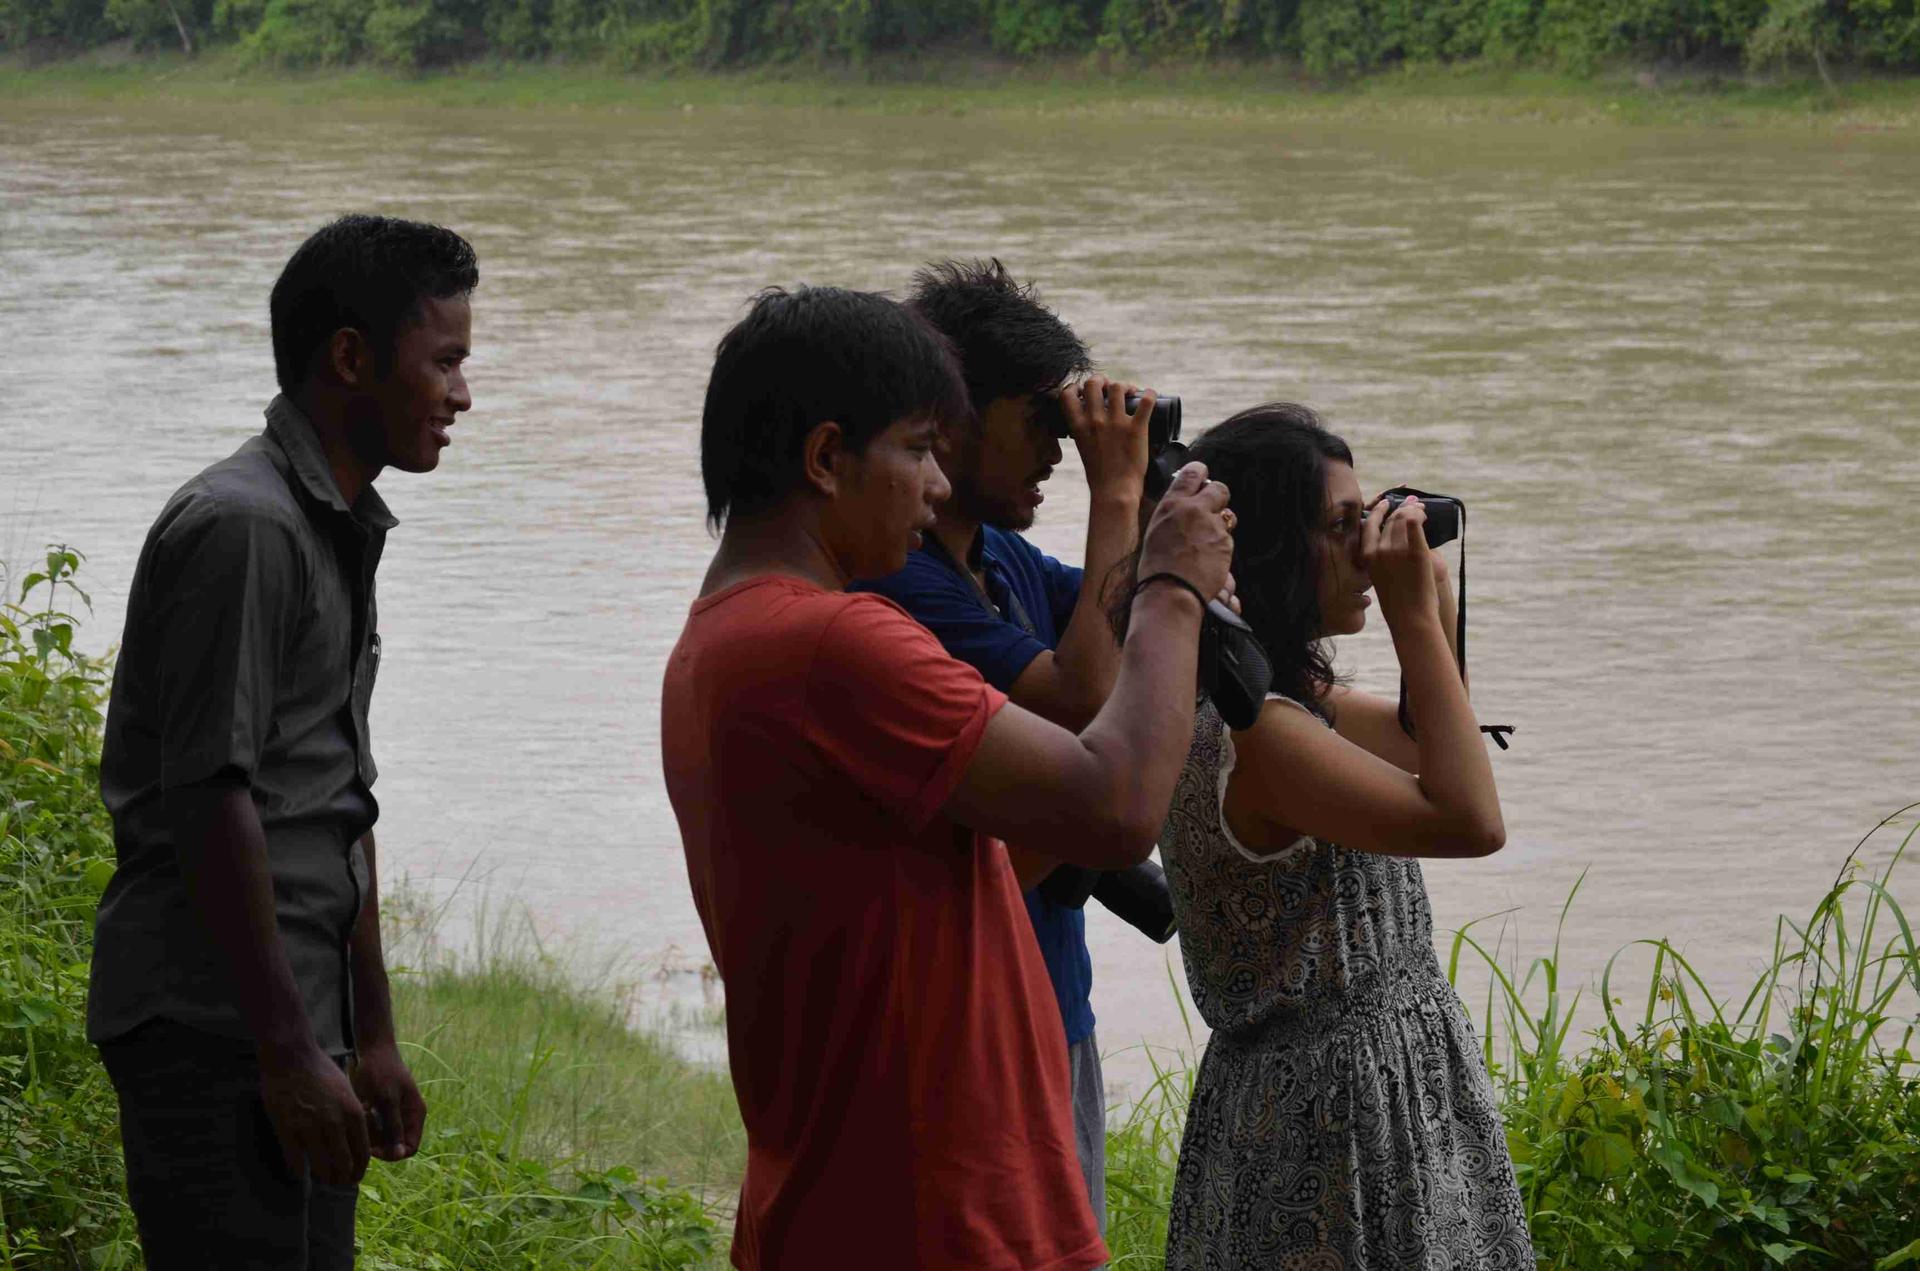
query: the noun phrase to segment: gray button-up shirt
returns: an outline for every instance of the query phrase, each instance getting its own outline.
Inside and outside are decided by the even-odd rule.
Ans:
[[[347,508],[310,422],[287,398],[278,396],[267,410],[267,429],[175,492],[150,530],[137,565],[110,701],[101,764],[101,793],[114,822],[118,868],[99,906],[87,1032],[98,1043],[159,1016],[235,1038],[248,1038],[230,979],[184,887],[163,794],[229,772],[246,778],[263,827],[280,931],[319,1044],[337,1055],[353,1046],[347,946],[364,890],[367,863],[359,841],[378,816],[366,718],[379,657],[373,581],[392,517],[371,486]]]

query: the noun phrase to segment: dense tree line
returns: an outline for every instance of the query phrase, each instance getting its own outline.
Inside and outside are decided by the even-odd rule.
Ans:
[[[1766,64],[1784,61],[1876,67],[1920,68],[1920,0],[0,0],[0,48],[58,52],[124,39],[143,47],[235,45],[268,63],[302,66],[371,61],[418,68],[483,58],[588,60],[616,65],[741,66],[799,60],[857,63],[871,56],[940,48],[983,49],[1015,60],[1101,52],[1149,57],[1289,58],[1320,74],[1362,71],[1405,62],[1485,61],[1545,64],[1584,72],[1611,60]]]

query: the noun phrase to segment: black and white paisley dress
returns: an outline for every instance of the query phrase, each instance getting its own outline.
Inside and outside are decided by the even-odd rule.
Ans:
[[[1234,761],[1231,735],[1204,699],[1196,713],[1195,739],[1159,844],[1171,884],[1190,991],[1211,1030],[1185,1127],[1171,1210],[1167,1268],[1283,1268],[1289,1271],[1534,1268],[1535,1261],[1498,1108],[1471,1024],[1435,957],[1429,901],[1418,862],[1303,838],[1281,852],[1260,856],[1242,847],[1226,827],[1220,805]]]

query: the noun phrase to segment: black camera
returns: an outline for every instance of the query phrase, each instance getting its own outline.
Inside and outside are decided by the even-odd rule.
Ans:
[[[1385,491],[1383,495],[1387,503],[1382,519],[1390,518],[1409,496],[1418,498],[1426,512],[1423,532],[1430,551],[1456,539],[1460,540],[1460,559],[1456,576],[1457,600],[1455,639],[1456,658],[1462,677],[1466,676],[1467,595],[1464,545],[1465,509],[1461,499],[1401,486]],[[1398,713],[1401,728],[1410,738],[1416,734],[1410,713],[1403,674]],[[1516,730],[1513,725],[1480,725],[1480,731],[1492,737],[1501,750],[1509,749],[1508,736]]]
[[[1210,698],[1223,721],[1234,730],[1245,730],[1257,722],[1273,680],[1270,659],[1249,624],[1218,598],[1209,600],[1201,631],[1198,664],[1201,690]]]
[[[1462,501],[1450,496],[1431,494],[1402,486],[1386,491],[1383,496],[1388,503],[1382,519],[1389,518],[1411,496],[1418,498],[1426,512],[1424,534],[1429,548],[1436,548],[1459,537],[1462,524]]]
[[[1176,920],[1166,874],[1160,865],[1150,859],[1124,871],[1100,871],[1062,863],[1037,885],[1038,894],[1049,903],[1069,908],[1083,908],[1089,898],[1099,900],[1107,909],[1158,943],[1165,943],[1175,934]]]

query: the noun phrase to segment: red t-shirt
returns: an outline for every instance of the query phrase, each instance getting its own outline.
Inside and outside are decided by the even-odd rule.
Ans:
[[[892,602],[874,595],[835,593],[787,576],[761,576],[696,602],[666,670],[662,727],[667,788],[681,828],[695,901],[725,986],[730,1067],[748,1134],[748,1157],[733,1245],[734,1265],[751,1269],[873,1267],[1076,1271],[1106,1262],[1073,1145],[1068,1067],[1053,993],[1004,846],[941,815],[991,719],[1007,700]]]

